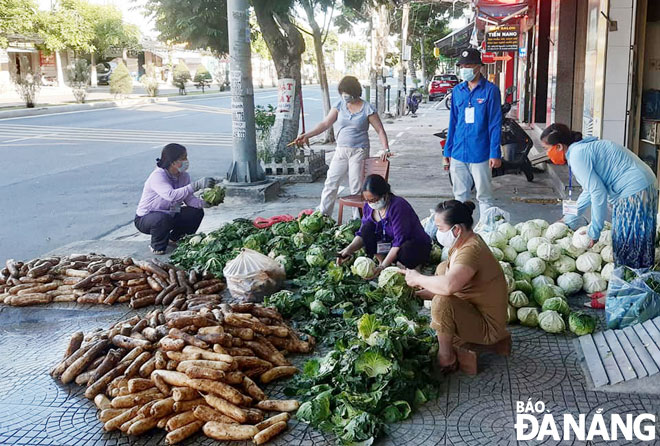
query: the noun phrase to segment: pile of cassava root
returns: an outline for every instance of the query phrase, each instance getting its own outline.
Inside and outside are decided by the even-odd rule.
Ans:
[[[314,347],[314,338],[302,341],[295,331],[283,322],[281,315],[276,310],[251,303],[206,307],[196,311],[153,310],[142,318],[138,316],[116,323],[109,329],[87,333],[77,332],[71,338],[63,361],[55,366],[50,375],[65,384],[73,382],[86,387],[85,396],[93,401],[100,410],[99,417],[106,431],[119,430],[130,435],[139,435],[157,427],[168,430],[166,441],[173,445],[201,430],[206,436],[219,440],[252,440],[257,444],[262,444],[286,429],[289,413],[297,410],[300,404],[295,400],[271,400],[258,385],[294,375],[297,371],[286,358],[286,353],[309,353]],[[278,413],[268,419],[265,414]]]
[[[155,304],[174,307],[191,309],[200,306],[220,303],[219,293],[225,289],[225,285],[221,280],[208,276],[199,277],[195,271],[188,273],[171,265],[163,263],[155,259],[148,261],[138,261],[131,258],[111,258],[100,255],[91,254],[36,259],[25,263],[15,261],[11,259],[6,261],[6,267],[0,271],[0,302],[15,306],[23,306],[45,304],[52,302],[73,302],[113,305],[111,304],[129,302],[132,308],[140,308]]]

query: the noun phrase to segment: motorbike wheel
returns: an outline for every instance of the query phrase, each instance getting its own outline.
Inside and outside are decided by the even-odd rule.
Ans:
[[[445,99],[445,106],[447,110],[450,110],[451,108],[451,97],[449,94]]]
[[[534,175],[533,168],[528,160],[524,164],[522,168],[523,172],[525,175],[528,182],[532,182],[534,178]]]

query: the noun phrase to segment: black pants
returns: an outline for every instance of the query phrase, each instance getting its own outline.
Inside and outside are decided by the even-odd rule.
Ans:
[[[397,261],[401,263],[408,268],[413,269],[420,265],[427,263],[429,259],[431,248],[431,244],[422,242],[415,240],[408,240],[401,245],[397,257]],[[377,247],[376,224],[372,221],[367,222],[361,226],[361,236],[363,240],[365,250],[368,256],[373,257],[377,251]]]
[[[137,229],[142,233],[151,235],[151,247],[155,250],[164,251],[168,244],[168,240],[176,241],[185,235],[192,234],[196,232],[200,225],[204,215],[203,209],[184,206],[181,211],[173,216],[163,212],[152,212],[142,217],[136,216],[134,222]]]

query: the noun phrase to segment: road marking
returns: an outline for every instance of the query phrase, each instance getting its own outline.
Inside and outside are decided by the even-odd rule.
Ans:
[[[41,136],[43,135],[38,135],[36,136],[25,137],[21,138],[13,139],[6,141],[2,142],[1,144],[15,143],[16,142],[32,139],[41,139]],[[46,136],[48,135],[44,135],[42,136]]]
[[[408,130],[412,127],[409,126],[404,129],[407,130]]]
[[[160,119],[167,119],[176,118],[189,115],[189,113],[184,113],[180,114],[177,114],[169,116],[165,116]]]
[[[402,136],[404,132],[403,131],[399,132],[396,136],[396,138],[398,138]]]
[[[38,146],[43,147],[45,143],[18,143],[14,144],[8,145],[0,144],[0,148],[5,147],[19,147],[34,146]],[[49,141],[48,146],[61,145],[80,145],[79,143],[71,142],[50,142]],[[157,146],[155,147],[161,147],[159,146],[161,145]]]

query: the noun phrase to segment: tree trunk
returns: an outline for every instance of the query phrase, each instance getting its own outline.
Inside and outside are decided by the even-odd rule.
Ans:
[[[56,50],[55,54],[56,64],[57,82],[59,87],[63,87],[65,86],[63,70],[62,62],[60,52]]]
[[[280,154],[288,152],[287,145],[297,137],[300,115],[300,103],[302,54],[305,48],[304,40],[300,32],[290,20],[287,14],[274,11],[270,2],[258,1],[254,3],[254,9],[260,29],[271,54],[279,78],[290,78],[295,80],[295,93],[292,119],[284,119],[279,115],[270,134],[270,144],[272,152]]]
[[[314,6],[311,1],[303,1],[302,4],[307,16],[309,24],[312,30],[314,44],[317,63],[317,67],[324,110],[324,116],[328,114],[331,108],[329,92],[329,88],[326,68],[324,60],[322,36],[321,30],[314,16]],[[335,141],[333,127],[331,127],[324,133],[324,143],[330,143]]]
[[[92,88],[93,87],[97,87],[98,84],[96,64],[96,59],[95,54],[93,51],[90,58],[91,60],[91,75],[90,80]]]

